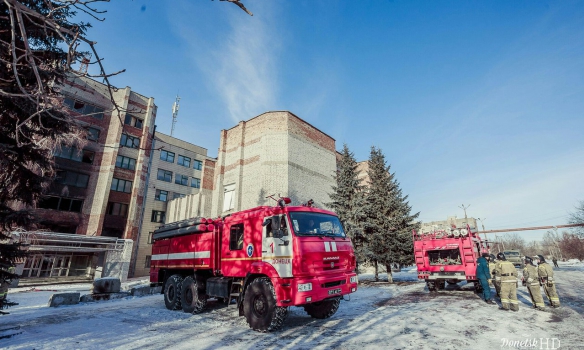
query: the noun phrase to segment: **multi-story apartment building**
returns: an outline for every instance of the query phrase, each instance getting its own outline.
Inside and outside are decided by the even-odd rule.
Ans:
[[[199,193],[202,184],[203,170],[203,164],[208,158],[206,149],[161,133],[155,133],[153,145],[153,152],[148,179],[142,224],[133,261],[136,261],[132,276],[146,276],[149,272],[151,252],[151,234],[159,226],[167,221],[167,205],[172,199],[181,198],[187,195]]]
[[[144,202],[145,176],[150,157],[155,117],[157,108],[153,99],[136,93],[129,87],[116,89],[113,93],[113,99],[119,108],[114,107],[106,85],[84,77],[70,79],[62,88],[65,104],[87,130],[88,143],[81,150],[62,146],[55,154],[56,166],[58,170],[56,179],[44,198],[40,202],[35,214],[40,218],[39,227],[53,232],[75,234],[75,240],[52,237],[48,235],[38,236],[35,242],[38,246],[34,255],[28,259],[24,267],[23,277],[65,277],[74,274],[91,274],[92,265],[98,264],[96,256],[101,253],[101,261],[107,249],[107,240],[98,240],[94,236],[105,236],[120,239],[136,240]],[[80,236],[92,236],[86,243]],[[98,247],[90,242],[104,242]],[[54,244],[44,244],[50,241]]]

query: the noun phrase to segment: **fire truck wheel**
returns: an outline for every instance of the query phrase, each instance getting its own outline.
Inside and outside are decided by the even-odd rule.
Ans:
[[[188,276],[183,280],[180,296],[180,301],[184,312],[195,314],[202,312],[205,308],[207,303],[207,299],[205,293],[205,291],[200,288],[200,283],[197,282],[196,278],[192,276]]]
[[[314,318],[321,319],[325,319],[330,317],[335,314],[339,307],[341,299],[339,297],[334,299],[325,300],[317,302],[310,304],[304,305],[304,309],[307,313],[309,315]]]
[[[260,277],[253,280],[247,287],[245,293],[243,306],[246,319],[250,327],[254,330],[262,332],[267,332],[280,329],[287,315],[288,311],[286,307],[278,307],[276,304],[275,290],[269,278],[265,277]]]
[[[171,275],[167,280],[165,284],[164,297],[165,305],[167,309],[172,310],[177,310],[181,308],[181,302],[180,298],[181,290],[183,279],[180,275]]]
[[[432,292],[436,291],[436,285],[434,281],[427,281],[426,284],[427,287],[430,292]]]

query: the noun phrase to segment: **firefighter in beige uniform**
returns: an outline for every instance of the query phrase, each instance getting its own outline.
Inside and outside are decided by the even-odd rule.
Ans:
[[[505,255],[502,253],[498,253],[497,258],[498,261],[495,268],[496,274],[496,282],[500,282],[500,296],[502,305],[501,310],[507,310],[518,311],[519,305],[516,292],[517,292],[517,272],[514,266],[511,262],[506,261]]]
[[[539,310],[544,311],[545,306],[541,292],[537,268],[533,263],[532,258],[526,256],[524,259],[525,265],[523,272],[523,285],[527,287],[533,304],[533,307]]]
[[[495,255],[491,254],[490,253],[489,268],[490,271],[492,276],[490,281],[493,285],[495,288],[497,297],[500,297],[500,285],[496,280],[495,276],[496,274],[495,270],[496,266],[496,259]]]
[[[548,298],[550,302],[551,306],[555,308],[560,307],[560,301],[555,286],[555,282],[553,276],[553,268],[547,263],[542,255],[538,255],[539,260],[537,269],[538,271],[539,281],[541,285],[543,285],[545,293]]]

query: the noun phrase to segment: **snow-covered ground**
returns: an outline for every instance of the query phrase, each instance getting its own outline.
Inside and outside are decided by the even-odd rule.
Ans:
[[[424,284],[417,281],[415,269],[406,269],[394,274],[394,284],[374,282],[372,273],[361,274],[359,291],[351,295],[351,300],[342,302],[339,310],[331,319],[315,320],[306,315],[302,308],[292,308],[282,330],[266,334],[255,332],[249,329],[243,317],[237,317],[234,305],[228,308],[210,301],[207,312],[197,315],[166,310],[161,294],[51,308],[47,307],[48,298],[56,291],[78,291],[82,294],[89,294],[90,284],[84,284],[37,287],[35,291],[25,288],[10,290],[10,299],[21,304],[6,310],[11,313],[0,318],[0,336],[14,334],[0,340],[0,348],[17,349],[159,349],[163,348],[184,349],[241,349],[264,348],[299,349],[477,349],[511,348],[541,349],[540,338],[548,339],[548,349],[582,349],[584,340],[584,298],[580,295],[584,288],[584,264],[573,262],[561,263],[556,276],[562,307],[541,312],[532,309],[526,289],[520,286],[518,295],[520,302],[520,312],[499,311],[497,306],[485,304],[472,290],[471,286],[462,283],[437,293],[428,293]],[[129,282],[133,286],[147,283],[146,279]],[[532,347],[534,338],[538,343]]]

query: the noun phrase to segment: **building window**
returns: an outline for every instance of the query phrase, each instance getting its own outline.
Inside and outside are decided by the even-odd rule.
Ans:
[[[165,212],[163,211],[158,211],[154,210],[152,211],[151,222],[160,223],[164,223],[165,217]]]
[[[87,139],[91,141],[98,141],[100,133],[100,130],[95,128],[89,127],[86,128],[87,132]]]
[[[127,216],[128,210],[128,204],[109,202],[108,205],[106,213],[110,215],[123,216]]]
[[[194,169],[199,170],[203,169],[202,168],[202,161],[194,159],[196,160],[193,161],[194,165]]]
[[[165,150],[161,150],[160,157],[160,159],[171,163],[174,163],[175,153],[166,151]]]
[[[153,244],[153,233],[152,231],[148,233],[148,238],[147,243],[149,244]]]
[[[243,240],[244,228],[243,224],[235,224],[237,225],[232,225],[230,229],[230,245],[229,243],[230,250],[239,250],[243,249]]]
[[[131,170],[135,170],[136,160],[136,159],[131,158],[123,156],[117,156],[116,163],[116,167],[123,168]]]
[[[120,146],[138,149],[140,146],[140,138],[127,135],[128,134],[122,134],[121,137],[120,142]]]
[[[157,179],[163,181],[168,182],[172,182],[172,173],[173,172],[162,169],[158,169]]]
[[[184,175],[181,175],[177,174],[175,178],[175,183],[181,185],[187,186],[188,184],[188,176]]]
[[[224,187],[224,192],[223,211],[230,211],[228,210],[234,209],[234,204],[235,188],[235,184],[231,184]]]
[[[191,158],[180,155],[178,157],[177,164],[180,165],[191,168],[190,167]]]
[[[109,188],[113,191],[129,193],[133,192],[132,191],[132,181],[124,180],[123,179],[113,178],[112,181],[111,188]]]
[[[190,186],[196,188],[200,188],[200,179],[198,178],[193,178],[195,177],[191,178],[191,182]]]
[[[73,186],[83,188],[87,188],[89,176],[88,175],[75,172],[71,171],[57,171],[57,177],[55,181],[60,184]]]
[[[168,199],[168,191],[161,190],[157,189],[155,193],[155,200],[166,202]]]
[[[57,197],[49,196],[51,197],[46,197],[40,200],[38,206],[40,208],[47,209],[51,209],[63,211],[77,212],[81,212],[83,201],[81,200],[73,199],[69,198]]]
[[[145,263],[144,267],[146,268],[150,268],[151,266],[151,255],[146,255],[145,259]]]
[[[125,124],[128,125],[135,127],[139,129],[142,129],[143,124],[143,120],[134,116],[130,115],[131,114],[126,114],[125,120]]]
[[[182,198],[186,196],[185,194],[178,193],[174,192],[176,193],[173,193],[173,199],[180,198]]]
[[[68,108],[77,112],[84,115],[89,115],[94,118],[99,119],[103,119],[103,115],[104,109],[82,101],[76,100],[68,97],[64,99],[64,103]]]
[[[95,154],[95,153],[91,151],[85,150],[80,151],[74,147],[61,146],[55,153],[55,156],[61,158],[73,160],[78,162],[82,162],[92,164]]]

